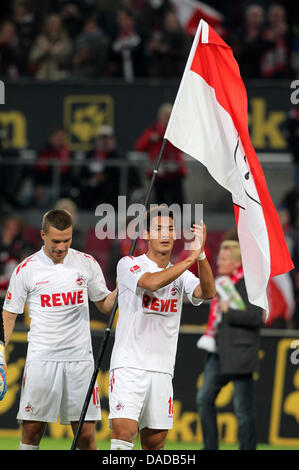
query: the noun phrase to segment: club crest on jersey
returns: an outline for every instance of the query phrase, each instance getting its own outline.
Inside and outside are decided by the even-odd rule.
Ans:
[[[133,272],[131,273],[136,274],[141,271],[141,267],[137,265],[135,265],[130,268],[130,272]]]
[[[76,281],[75,281],[78,286],[84,286],[86,282],[86,277],[82,275],[79,273],[77,273],[77,277]]]
[[[172,284],[173,287],[171,288],[170,293],[173,296],[177,295],[180,291],[180,289],[175,280]]]

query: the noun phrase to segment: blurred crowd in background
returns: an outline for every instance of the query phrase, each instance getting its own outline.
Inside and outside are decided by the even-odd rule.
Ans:
[[[0,75],[12,78],[25,77],[54,80],[68,78],[97,78],[120,77],[129,82],[141,77],[180,77],[185,65],[186,58],[200,18],[206,19],[231,47],[238,62],[243,79],[257,79],[261,78],[278,79],[298,77],[299,69],[299,12],[298,2],[261,0],[256,2],[211,0],[206,3],[194,0],[13,0],[0,3]]]

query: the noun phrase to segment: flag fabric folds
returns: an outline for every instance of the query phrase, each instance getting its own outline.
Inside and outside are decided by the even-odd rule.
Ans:
[[[231,193],[234,209],[239,240],[241,248],[245,282],[250,302],[268,311],[268,304],[266,290],[270,278],[288,271],[294,267],[286,245],[279,219],[268,190],[262,169],[250,140],[248,128],[247,93],[231,49],[205,21],[201,20],[198,27],[164,137],[177,147],[203,164],[214,179]]]

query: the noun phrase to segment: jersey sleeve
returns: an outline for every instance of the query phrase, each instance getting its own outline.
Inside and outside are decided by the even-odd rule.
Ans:
[[[130,290],[134,293],[136,293],[137,285],[139,280],[141,276],[147,272],[141,265],[136,258],[130,256],[126,256],[119,261],[117,267],[117,278],[120,286],[124,286]],[[121,294],[121,292],[118,293]]]
[[[203,299],[197,298],[193,296],[193,292],[200,282],[198,278],[190,271],[186,270],[183,275],[184,279],[184,292],[191,304],[195,306],[199,306],[203,301]]]
[[[92,257],[88,259],[90,275],[88,281],[88,295],[90,300],[94,302],[104,300],[110,292],[110,291],[107,287],[105,279],[101,268],[98,262]]]
[[[4,302],[3,309],[16,314],[20,314],[24,313],[24,308],[29,290],[27,285],[26,272],[18,267],[14,271],[10,279],[9,285]]]

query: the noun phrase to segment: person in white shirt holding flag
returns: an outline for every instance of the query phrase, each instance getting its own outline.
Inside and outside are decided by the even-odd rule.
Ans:
[[[64,210],[54,209],[44,214],[41,233],[44,245],[41,249],[18,265],[12,275],[4,304],[3,313],[5,345],[7,345],[13,331],[17,315],[22,314],[26,302],[31,322],[28,337],[28,348],[22,384],[19,412],[16,418],[22,422],[22,435],[19,450],[38,450],[47,422],[56,422],[59,415],[61,424],[70,424],[75,433],[86,393],[94,368],[94,359],[92,350],[89,317],[89,300],[93,301],[99,310],[104,313],[111,313],[117,291],[109,292],[101,268],[95,259],[89,255],[70,248],[72,240],[73,222],[71,214]],[[95,386],[78,442],[78,448],[82,450],[96,450],[95,431],[95,422],[101,418],[100,400],[97,387]]]
[[[204,252],[206,233],[206,225],[195,225],[191,228],[195,236],[190,245],[190,255],[185,259],[172,266],[170,259],[175,237],[174,216],[167,206],[159,206],[147,212],[145,235],[148,245],[147,253],[137,257],[127,256],[119,261],[117,268],[119,317],[116,328],[115,340],[110,363],[109,402],[110,413],[109,418],[112,429],[111,450],[129,450],[133,448],[133,440],[139,428],[142,450],[157,450],[163,448],[168,429],[173,427],[173,394],[172,383],[183,299],[185,294],[193,305],[200,305],[204,299],[211,299],[215,294],[215,286],[212,271]],[[198,259],[199,278],[187,270]]]

